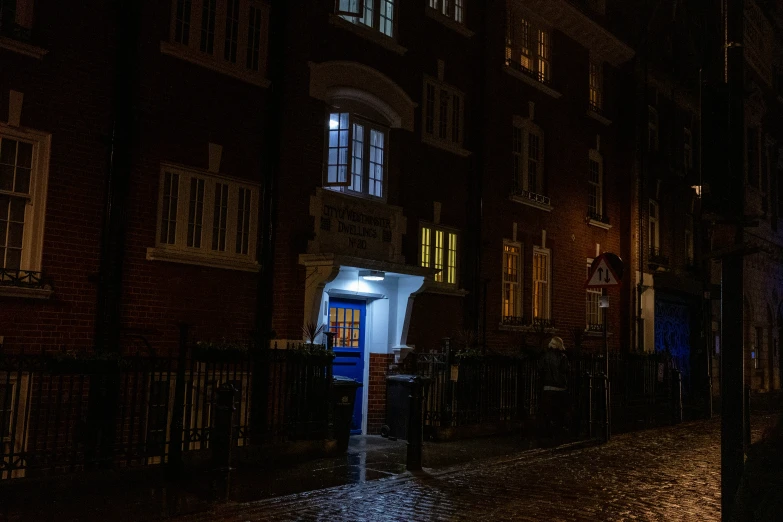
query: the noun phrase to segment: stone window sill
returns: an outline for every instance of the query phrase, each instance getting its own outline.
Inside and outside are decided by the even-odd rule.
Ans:
[[[375,43],[399,55],[404,55],[408,49],[400,45],[392,38],[385,35],[376,30],[357,24],[352,23],[334,14],[329,14],[329,22],[333,25],[351,32],[359,36]]]
[[[254,85],[266,88],[270,85],[270,81],[265,78],[261,72],[256,72],[244,69],[240,65],[223,62],[216,58],[193,50],[181,45],[171,43],[167,41],[161,41],[160,46],[161,53],[170,56],[186,61]]]
[[[590,118],[594,119],[599,122],[606,126],[607,126],[611,125],[612,121],[598,113],[592,110],[587,109],[587,114]]]
[[[588,225],[592,226],[606,230],[612,229],[612,225],[607,223],[602,222],[594,219],[589,219],[588,221]]]
[[[49,51],[45,49],[7,37],[0,37],[0,48],[8,50],[20,54],[41,60]]]
[[[511,195],[510,198],[511,201],[532,207],[547,212],[551,212],[554,208],[552,205],[538,202],[521,196],[515,195]]]
[[[445,26],[453,30],[466,38],[472,37],[475,33],[467,28],[463,23],[459,23],[437,11],[436,9],[428,7],[425,10],[426,16],[441,23]]]
[[[47,286],[43,288],[34,288],[14,286],[6,286],[0,285],[0,297],[6,297],[27,299],[46,300],[50,299],[53,294],[53,290]]]
[[[159,261],[170,262],[217,268],[250,272],[258,272],[261,266],[255,261],[219,256],[215,256],[202,253],[185,251],[160,247],[147,248],[146,259],[150,261]]]
[[[452,153],[462,157],[469,157],[472,153],[465,149],[450,142],[431,137],[426,134],[422,136],[422,142],[429,145]]]
[[[503,65],[506,73],[516,78],[550,96],[555,99],[559,99],[562,95],[561,93],[546,85],[507,65]]]

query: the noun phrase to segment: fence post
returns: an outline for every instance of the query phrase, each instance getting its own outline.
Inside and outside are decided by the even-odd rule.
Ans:
[[[453,413],[453,405],[454,389],[456,382],[451,380],[451,367],[453,363],[453,359],[450,347],[450,338],[447,337],[442,339],[442,345],[444,350],[446,365],[444,375],[447,380],[445,386],[445,393],[443,399],[443,404],[441,412],[441,427],[449,427],[452,425]]]
[[[326,375],[328,390],[328,396],[329,398],[327,406],[328,413],[327,424],[327,437],[332,440],[336,438],[335,405],[332,399],[334,391],[333,388],[333,365],[332,361],[327,361]],[[335,332],[328,331],[323,333],[326,339],[326,348],[328,353],[333,353]]]
[[[186,372],[185,368],[187,357],[187,348],[189,326],[183,323],[179,327],[179,352],[177,362],[177,368],[175,390],[169,441],[168,471],[171,478],[178,478],[182,472],[183,466],[183,460],[182,456],[183,448],[183,429],[185,408],[184,404],[185,400],[185,376]]]
[[[593,375],[589,372],[585,372],[583,377],[585,385],[583,387],[585,392],[586,398],[583,410],[585,417],[584,417],[586,426],[583,428],[589,439],[594,438],[593,413]]]
[[[408,428],[407,454],[406,469],[412,471],[417,471],[422,469],[422,454],[423,440],[422,405],[423,394],[422,389],[423,385],[422,380],[419,376],[415,376],[410,379],[410,396]]]
[[[211,442],[212,454],[212,467],[214,474],[213,487],[216,494],[223,500],[228,500],[230,492],[231,458],[234,439],[233,432],[234,424],[233,419],[236,408],[234,398],[237,391],[231,383],[225,383],[220,386],[217,395],[215,425]]]
[[[682,389],[682,383],[681,372],[675,368],[672,372],[672,414],[673,424],[677,424],[682,422],[683,418]]]

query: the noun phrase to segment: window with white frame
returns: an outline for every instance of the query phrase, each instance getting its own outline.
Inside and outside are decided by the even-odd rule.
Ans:
[[[594,288],[588,287],[586,290],[586,329],[589,331],[602,331],[603,319],[602,311],[600,307],[600,301],[604,291],[600,288]],[[593,260],[589,259],[587,261],[587,277],[590,277],[590,269]]]
[[[589,105],[591,110],[600,113],[603,107],[603,72],[601,63],[590,61],[589,66]]]
[[[459,23],[464,23],[464,0],[428,0],[429,9],[430,8],[447,17]]]
[[[464,95],[456,89],[430,77],[425,77],[423,97],[423,134],[425,139],[436,140],[461,148],[463,141]]]
[[[0,283],[10,283],[18,280],[28,272],[40,272],[43,228],[44,223],[50,137],[46,135],[39,135],[0,125]]]
[[[172,0],[172,9],[170,39],[175,51],[185,52],[180,57],[205,65],[212,64],[221,70],[246,75],[263,77],[266,67],[269,8],[268,4],[261,0]],[[170,51],[163,51],[172,54],[178,53]]]
[[[532,287],[532,315],[534,324],[537,322],[547,322],[551,321],[551,305],[550,301],[551,289],[551,275],[550,250],[536,247],[533,252]]]
[[[686,173],[690,171],[693,167],[693,139],[691,129],[688,127],[684,127],[683,132],[683,166]]]
[[[522,324],[523,311],[522,304],[522,246],[518,243],[504,241],[503,248],[503,255],[502,278],[503,283],[502,294],[502,323],[507,324]]]
[[[656,106],[652,105],[648,105],[648,152],[657,152],[659,147],[659,127],[658,112]]]
[[[649,202],[648,225],[649,223],[648,243],[651,256],[656,256],[660,254],[659,247],[659,218],[660,220],[659,211],[659,206],[658,202],[654,200],[650,200]]]
[[[549,29],[541,25],[533,23],[528,17],[515,13],[511,7],[508,12],[507,21],[506,49],[505,56],[506,65],[520,70],[540,82],[547,84],[551,82],[551,34]]]
[[[392,38],[395,36],[394,31],[395,0],[335,0],[335,5],[336,13],[342,18],[349,22],[369,28],[378,31],[382,34]]]
[[[512,139],[513,176],[513,187],[515,193],[526,195],[530,194],[543,195],[545,190],[544,169],[544,138],[543,131],[530,120],[514,120]]]
[[[259,191],[256,185],[208,172],[164,164],[161,170],[158,221],[157,251],[148,252],[148,258],[187,262],[227,268],[252,269],[256,264],[255,258]],[[166,257],[162,252],[171,252],[173,256]]]
[[[422,224],[420,228],[420,266],[438,270],[434,278],[435,282],[456,286],[458,282],[458,233],[453,230],[429,224]]]
[[[685,214],[685,220],[684,235],[686,266],[693,266],[694,262],[694,239],[693,234],[694,222],[692,214]]]
[[[329,189],[348,194],[367,197],[385,198],[385,170],[387,161],[388,141],[388,129],[354,114],[333,112],[328,114],[326,129],[326,169],[324,187]]]
[[[29,41],[33,22],[33,0],[0,0],[0,36],[12,38],[25,41]]]
[[[589,152],[588,171],[588,215],[590,219],[601,221],[605,221],[604,212],[604,205],[603,190],[604,186],[603,175],[603,159],[601,154],[592,148]]]

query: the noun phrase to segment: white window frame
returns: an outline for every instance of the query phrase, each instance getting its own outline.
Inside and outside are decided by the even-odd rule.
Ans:
[[[234,77],[253,84],[265,87],[270,84],[265,78],[267,66],[270,6],[264,0],[171,0],[171,10],[169,37],[168,41],[161,42],[161,52]],[[212,53],[201,50],[201,38],[204,4],[211,1],[215,1],[216,11],[214,24]],[[236,44],[235,60],[227,59],[225,53],[227,29],[234,30],[227,26],[228,9],[233,6],[235,1],[238,1]],[[189,35],[186,42],[177,39],[177,30],[182,20],[179,10],[186,4],[190,4]],[[250,33],[250,22],[251,16],[258,22],[252,35]],[[248,39],[252,36],[257,39],[254,43]]]
[[[552,34],[551,27],[545,25],[523,13],[515,13],[513,7],[509,7],[507,14],[507,27],[505,61],[507,66],[517,68],[535,80],[546,85],[551,84],[552,74]]]
[[[660,255],[660,206],[658,202],[650,198],[648,209],[648,249],[652,254],[653,250]],[[654,232],[651,230],[654,226]]]
[[[588,98],[590,110],[600,114],[603,109],[603,64],[594,60],[590,60],[589,65],[589,98]]]
[[[426,268],[432,268],[440,271],[433,278],[436,284],[455,288],[459,286],[459,261],[460,235],[457,229],[436,225],[426,222],[421,222],[419,228],[419,239],[418,243],[419,259],[419,266]],[[437,238],[439,234],[442,239],[442,243],[439,249]],[[429,238],[429,244],[426,243]]]
[[[438,146],[444,145],[450,149],[461,149],[464,141],[464,126],[465,96],[463,92],[434,78],[425,75],[423,84],[422,105],[422,140],[426,143]],[[446,113],[444,122],[442,117],[443,108]],[[444,95],[446,98],[445,105],[442,105]]]
[[[0,123],[0,140],[7,139],[29,143],[33,145],[29,193],[26,197],[17,192],[0,190],[0,193],[14,197],[25,197],[26,200],[20,269],[24,271],[41,272],[42,268],[42,253],[47,196],[51,142],[51,135],[32,130],[15,127]]]
[[[428,8],[460,24],[464,24],[465,6],[465,0],[428,0]]]
[[[352,24],[357,25],[376,32],[391,39],[396,39],[397,7],[398,0],[335,0],[335,14],[344,20]],[[391,5],[391,20],[387,17],[382,17],[382,8],[387,7]],[[368,15],[371,16],[371,21],[366,19]]]
[[[603,194],[605,185],[604,180],[604,164],[602,155],[596,149],[590,149],[589,153],[588,172],[588,189],[595,192],[595,206],[594,215],[590,215],[593,211],[590,207],[590,196],[593,194],[588,194],[588,213],[590,218],[603,221],[606,215],[604,207],[604,201],[605,199]],[[598,164],[598,178],[596,182],[592,178],[592,163]]]
[[[524,314],[523,300],[524,270],[524,246],[519,242],[504,240],[503,245],[501,273],[502,288],[501,303],[501,323],[505,324],[522,325]],[[516,248],[517,250],[514,254],[516,257],[516,277],[509,273],[509,256],[507,252],[507,248]],[[510,307],[506,297],[507,294],[513,294],[513,302]]]
[[[533,248],[533,261],[531,273],[532,289],[531,316],[534,324],[537,321],[551,321],[552,317],[551,312],[551,291],[552,289],[551,250],[537,246]],[[536,266],[536,258],[540,256],[545,260],[546,277],[542,278],[538,277]],[[542,284],[544,285],[544,291],[540,294],[539,289]],[[543,298],[543,302],[537,302],[539,298]]]
[[[323,184],[324,188],[359,197],[385,201],[387,197],[389,153],[390,149],[389,142],[390,135],[389,128],[353,112],[338,112],[328,111],[325,120],[324,161]],[[335,114],[340,121],[342,115],[348,115],[347,178],[343,180],[337,179],[333,181],[329,180],[329,167],[334,166],[330,162],[330,132],[334,131],[333,124]],[[373,131],[381,133],[384,141],[383,154],[381,188],[381,197],[370,193],[370,164],[372,160],[370,135]],[[363,144],[361,159],[362,164],[361,185],[361,191],[352,190],[354,175],[355,147],[354,125],[362,125],[364,129]],[[337,162],[336,166],[345,165]],[[338,162],[340,153],[338,149]]]
[[[603,323],[603,315],[602,310],[599,305],[600,299],[604,294],[603,288],[594,288],[588,287],[586,290],[586,331],[602,331]],[[593,259],[587,258],[586,271],[587,277],[589,277]]]
[[[257,184],[215,173],[168,163],[162,163],[161,167],[156,226],[156,247],[147,249],[147,259],[176,262],[221,268],[248,271],[257,271],[259,267],[256,257],[256,246],[258,230],[258,216],[260,188]],[[178,175],[178,197],[175,210],[176,222],[174,244],[169,243],[162,235],[162,220],[164,209],[164,184],[167,173]],[[190,215],[191,179],[204,180],[203,204],[200,247],[188,246],[188,223]],[[216,184],[228,185],[228,195],[225,225],[225,250],[213,250]],[[240,190],[249,192],[249,213],[247,217],[247,229],[246,247],[243,243],[245,233],[240,241],[240,250],[247,250],[247,253],[237,253],[237,221],[240,210],[240,203],[244,207],[248,201],[239,202]],[[247,199],[247,192],[243,193]]]
[[[514,194],[542,196],[544,198],[530,198],[534,199],[546,199],[545,203],[549,204],[549,199],[546,195],[545,156],[545,136],[543,130],[530,119],[514,118],[514,132],[521,132],[521,153],[518,147],[516,134],[512,134],[512,154],[513,158],[512,169],[512,181]],[[530,155],[530,139],[531,135],[537,136],[539,152],[537,159],[533,160]],[[534,187],[530,185],[530,168],[533,161],[536,165],[536,182]]]

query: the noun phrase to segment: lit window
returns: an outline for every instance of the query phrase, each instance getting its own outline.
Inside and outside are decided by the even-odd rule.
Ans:
[[[361,25],[376,30],[389,37],[394,37],[394,14],[395,9],[394,0],[336,0],[336,13],[342,18],[354,24]]]
[[[328,117],[326,146],[327,164],[324,187],[349,194],[384,198],[385,169],[388,143],[387,136],[387,129],[349,113],[330,113]]]
[[[24,277],[27,272],[41,272],[41,252],[46,200],[47,170],[49,151],[49,140],[47,136],[24,132],[0,124],[0,284],[17,281]]]
[[[506,324],[521,325],[523,316],[522,303],[522,246],[516,243],[504,242],[503,247],[503,255],[502,278],[503,283],[502,296],[502,323]]]
[[[590,109],[600,113],[603,107],[602,102],[602,91],[603,83],[602,66],[600,63],[590,62],[589,67],[589,101]]]
[[[266,41],[269,7],[267,3],[260,0],[173,0],[172,9],[171,42],[175,47],[163,49],[166,53],[243,78],[256,73],[263,73],[266,67]]]
[[[551,79],[551,38],[549,29],[535,25],[525,17],[516,15],[509,9],[507,20],[506,51],[505,55],[506,65],[518,69],[543,83],[549,83]]]
[[[429,0],[429,8],[433,9],[443,15],[459,23],[464,23],[464,0]]]
[[[429,77],[424,81],[423,128],[423,133],[425,140],[434,140],[458,147],[462,146],[463,134],[464,95],[455,89]]]
[[[255,242],[259,193],[258,187],[245,182],[193,169],[164,165],[161,174],[157,247],[148,251],[148,258],[231,268],[252,268],[255,264]]]
[[[588,171],[588,218],[604,222],[605,220],[603,205],[603,157],[595,150],[591,149],[589,154]]]
[[[457,285],[458,241],[458,234],[451,230],[427,224],[421,226],[420,243],[420,263],[422,267],[438,270],[434,277],[435,282],[451,285]]]
[[[530,120],[514,123],[512,138],[513,180],[513,190],[515,194],[531,196],[541,195],[545,193],[544,164],[544,150],[543,133],[541,129]]]
[[[586,329],[589,331],[601,331],[603,323],[603,315],[600,306],[600,299],[604,292],[599,288],[586,288]],[[587,277],[589,277],[592,260],[588,259],[587,262]]]
[[[532,303],[533,307],[533,318],[534,322],[547,322],[551,320],[550,296],[551,289],[550,284],[550,254],[548,249],[535,248],[533,254],[533,272],[532,276],[533,290]]]

